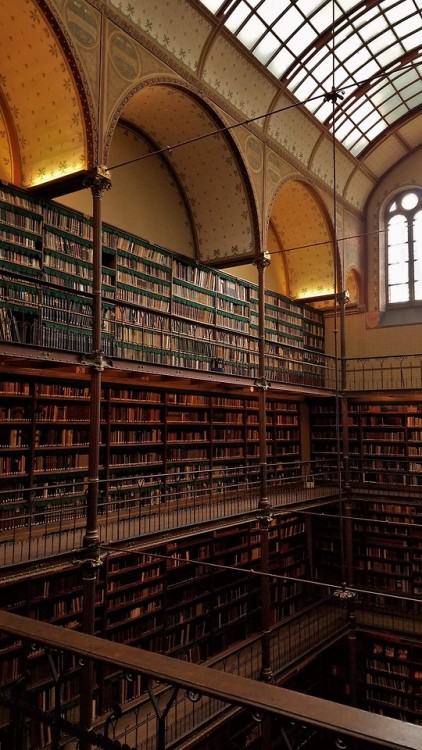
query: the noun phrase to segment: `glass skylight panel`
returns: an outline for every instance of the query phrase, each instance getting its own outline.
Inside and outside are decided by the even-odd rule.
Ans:
[[[394,6],[389,9],[386,9],[385,14],[389,22],[393,25],[398,24],[404,17],[415,15],[415,3],[411,0],[402,0]],[[408,22],[410,26],[415,21],[410,18]]]
[[[368,41],[382,32],[388,28],[385,18],[381,16],[378,16],[369,22],[365,21],[363,23],[359,28],[359,32],[362,38],[366,41]]]
[[[213,13],[217,13],[220,8],[222,4],[222,0],[201,0],[203,4],[204,5]]]
[[[351,120],[348,119],[343,125],[337,125],[335,129],[335,133],[337,138],[342,142],[348,136],[355,127]]]
[[[333,10],[331,2],[327,2],[321,9],[312,16],[312,22],[319,34],[323,33],[327,28],[331,26],[333,19]],[[336,19],[342,14],[336,3],[334,11]]]
[[[310,110],[313,106],[315,112],[320,120],[324,121],[332,115],[333,107],[331,102],[324,101],[323,97],[319,98],[316,98],[314,102],[308,103],[308,107]]]
[[[364,8],[362,11],[362,8],[357,9],[355,16],[354,21],[354,28],[360,31],[363,26],[370,23],[375,17],[380,17],[379,8],[377,7],[371,7],[369,8]]]
[[[406,105],[407,103],[407,109],[413,109],[421,105],[422,103],[422,91],[413,97],[407,100]]]
[[[288,42],[288,46],[295,56],[299,56],[304,50],[312,44],[317,37],[317,33],[309,26],[302,26],[296,33]]]
[[[380,106],[386,100],[396,94],[396,89],[389,83],[381,82],[377,89],[371,92],[371,99],[375,106]]]
[[[367,137],[371,140],[373,140],[385,130],[385,123],[384,121],[380,119],[377,124],[376,124],[371,128],[369,130],[365,128],[366,134]]]
[[[380,72],[380,67],[374,59],[371,59],[369,62],[358,70],[357,73],[359,77],[359,83],[363,83],[364,81],[369,79],[376,75]]]
[[[377,109],[376,111],[373,107],[373,112],[362,119],[356,117],[356,122],[359,126],[362,131],[366,132],[379,120],[380,116]]]
[[[405,104],[401,104],[400,106],[385,115],[385,119],[389,126],[397,121],[401,117],[408,113],[408,109]]]
[[[384,115],[389,113],[403,103],[401,97],[397,94],[396,94],[383,102],[378,106],[379,111]]]
[[[289,65],[291,65],[295,58],[293,56],[287,49],[281,49],[274,59],[269,63],[268,68],[275,76],[280,77],[284,72]]]
[[[378,62],[381,68],[385,68],[389,66],[403,54],[403,50],[402,45],[398,43],[389,47],[382,52],[376,55]]]
[[[304,15],[309,17],[319,8],[321,4],[321,0],[298,0],[297,5],[298,9],[301,10]]]
[[[286,38],[292,34],[306,23],[306,20],[302,14],[292,5],[273,26],[273,31],[282,38]]]
[[[348,58],[356,52],[356,39],[348,35],[346,39],[342,43],[336,42],[335,45],[335,53],[338,58],[344,60]]]
[[[297,86],[295,91],[295,95],[298,99],[302,103],[319,91],[319,87],[313,79],[309,75],[298,88]]]
[[[333,113],[336,118],[336,136],[355,155],[372,143],[377,134],[403,116],[411,108],[420,107],[422,98],[422,74],[414,67],[388,74],[385,70],[399,62],[405,53],[422,47],[421,0],[382,0],[365,3],[361,0],[241,0],[225,3],[221,0],[203,0],[204,6],[218,15],[218,19],[278,78],[288,85],[289,90],[320,120],[332,128]],[[333,89],[344,94],[343,100],[338,99],[334,104],[325,98]],[[371,85],[363,97],[359,95],[359,87],[369,80]],[[334,36],[330,35],[334,19]]]
[[[354,121],[358,121],[356,115],[359,115],[360,119],[362,119],[367,116],[372,112],[374,108],[372,103],[365,97],[361,97],[354,103],[353,107],[348,108],[348,116],[353,117]]]
[[[422,30],[418,30],[407,36],[403,36],[401,41],[406,50],[409,51],[422,45]]]
[[[411,84],[401,92],[402,96],[406,98],[409,102],[409,99],[416,95],[421,93],[422,87],[421,80],[418,78],[415,82]]]
[[[306,72],[313,72],[318,65],[320,61],[327,57],[327,48],[323,47],[312,51],[311,57],[309,58],[308,63],[305,67],[300,67],[299,74],[300,74],[302,70]]]
[[[332,75],[333,69],[333,65],[331,57],[327,57],[322,60],[320,64],[312,71],[315,77],[322,82],[326,80],[330,76]]]
[[[281,13],[282,9],[280,2],[274,2],[274,0],[264,0],[264,1],[257,11],[259,15],[268,26],[275,22]]]
[[[241,2],[239,6],[235,7],[232,13],[229,14],[225,23],[228,29],[235,34],[238,30],[241,25],[247,18],[251,11],[245,2]]]
[[[395,45],[396,41],[396,37],[391,30],[388,30],[368,41],[368,48],[372,54],[377,54],[382,51],[384,51],[388,48]]]
[[[415,81],[420,80],[418,74],[416,70],[409,69],[401,73],[392,75],[393,82],[397,89],[402,89],[410,85]]]
[[[265,26],[255,15],[246,22],[246,24],[238,31],[238,39],[249,49],[255,45],[263,35],[266,30]]]
[[[372,57],[369,52],[366,48],[362,47],[357,50],[355,46],[355,53],[348,59],[344,60],[344,66],[348,72],[352,74],[362,66],[366,62]],[[337,54],[341,54],[338,51]]]
[[[354,6],[358,5],[358,4],[360,0],[337,0],[343,12],[347,12],[352,9],[353,9]]]
[[[275,54],[280,47],[280,42],[270,31],[263,38],[255,48],[254,51],[254,55],[264,64]]]

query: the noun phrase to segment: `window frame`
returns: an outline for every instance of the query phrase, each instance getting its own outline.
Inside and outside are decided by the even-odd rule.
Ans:
[[[384,215],[385,227],[385,289],[386,297],[385,304],[387,309],[422,307],[422,295],[420,299],[415,299],[415,263],[414,218],[416,214],[422,210],[422,187],[409,187],[395,194],[389,201],[385,209]],[[408,273],[408,279],[407,283],[409,300],[394,302],[390,300],[390,290],[393,285],[390,281],[389,274],[389,269],[390,265],[389,260],[389,223],[393,215],[405,215],[407,222]],[[404,197],[411,194],[415,194],[419,198],[417,203],[412,209],[406,209],[401,206],[400,203]],[[398,204],[394,211],[391,210],[394,203]],[[419,242],[422,243],[422,235]]]

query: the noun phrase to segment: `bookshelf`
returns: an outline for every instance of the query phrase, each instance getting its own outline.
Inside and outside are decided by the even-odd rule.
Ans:
[[[312,458],[322,462],[336,460],[338,455],[337,426],[336,405],[334,399],[328,398],[317,402],[313,401],[310,406],[310,422],[311,436]]]
[[[421,562],[422,534],[420,527],[421,516],[418,502],[409,498],[393,497],[369,498],[355,502],[353,512],[354,516],[363,518],[353,522],[354,547],[353,551],[356,581],[358,585],[392,593],[418,595],[422,594]],[[413,608],[410,601],[408,607]]]
[[[111,504],[122,488],[141,506],[174,499],[182,501],[211,490],[215,493],[229,489],[232,480],[252,479],[254,467],[258,473],[258,398],[252,394],[220,395],[216,392],[178,391],[163,388],[104,382],[102,390],[101,425],[100,479]],[[48,508],[50,522],[54,522],[55,504],[65,513],[63,503],[69,496],[73,513],[77,513],[78,498],[83,505],[83,487],[87,477],[89,450],[89,423],[90,393],[86,381],[55,380],[36,376],[11,378],[5,373],[0,381],[0,505],[3,528],[29,522],[25,502],[30,498],[41,522],[45,523],[47,517],[40,510]],[[270,460],[288,476],[300,473],[299,402],[271,398],[268,403]]]
[[[409,401],[408,403],[358,402],[350,402],[349,413],[353,426],[350,441],[351,473],[358,481],[418,487],[422,485],[422,432],[420,428],[422,424],[422,403]]]
[[[422,545],[421,514],[417,497],[390,494],[374,493],[363,497],[354,496],[351,506],[351,514],[353,570],[353,585],[367,592],[377,592],[376,602],[379,607],[393,607],[396,603],[382,593],[419,598],[422,593]],[[315,514],[312,519],[314,546],[315,575],[317,580],[337,585],[342,579],[342,567],[338,509],[336,505],[325,506],[322,515]],[[418,605],[413,601],[401,601],[400,608],[413,612]]]
[[[73,565],[73,570],[64,568],[59,572],[50,570],[47,575],[40,571],[34,571],[31,576],[10,582],[2,581],[1,589],[2,601],[7,603],[8,609],[34,619],[48,621],[65,628],[82,629],[82,582],[80,574]],[[29,677],[26,688],[29,700],[35,705],[47,711],[54,703],[54,689],[51,670],[45,650],[3,635],[0,641],[0,681],[3,688],[25,674]],[[60,686],[60,709],[63,716],[70,720],[78,720],[79,673],[80,667],[77,658],[58,654],[52,657],[56,660],[56,667],[65,674]],[[98,635],[101,629],[104,592],[99,582],[97,586],[95,612],[95,631]],[[34,726],[34,747],[44,747],[51,739],[49,731],[41,725]],[[3,716],[4,724],[8,724],[8,716]]]
[[[361,634],[362,671],[364,683],[361,687],[362,699],[370,711],[376,713],[416,724],[422,725],[421,713],[422,703],[422,647],[420,643],[402,638],[390,638],[387,633]]]
[[[342,554],[340,532],[340,525],[339,510],[337,505],[329,505],[324,507],[321,515],[317,514],[313,515],[312,520],[313,558],[315,579],[320,582],[324,582],[338,586],[343,579],[344,575],[342,571]]]
[[[310,566],[310,558],[307,532],[302,518],[292,515],[290,516],[281,516],[272,522],[269,531],[269,542],[270,572],[282,572],[292,580],[273,579],[270,589],[270,623],[273,624],[292,614],[306,604],[307,593],[300,579],[309,576]]]
[[[259,576],[247,573],[251,569],[260,570],[260,533],[256,520],[197,533],[178,539],[169,539],[117,551],[110,551],[99,570],[96,586],[95,633],[111,641],[130,644],[193,662],[203,661],[260,629],[260,591]],[[60,569],[37,571],[32,577],[0,582],[2,599],[12,611],[70,628],[81,628],[82,576],[78,566],[64,563]],[[307,563],[307,546],[301,522],[294,512],[274,518],[272,522],[270,559],[272,572],[300,576],[305,574]],[[98,677],[97,710],[108,711],[113,700],[129,699],[139,692],[140,685],[129,684],[123,676],[107,671]],[[25,664],[26,653],[24,645],[3,635],[0,644],[0,679],[3,684],[18,677]],[[37,694],[38,700],[48,705],[52,683],[43,651],[31,652],[29,667],[32,675],[29,691]],[[273,606],[273,623],[302,605],[303,597],[288,586],[284,588],[283,605]],[[63,703],[69,702],[69,712],[76,695],[78,667],[73,665],[63,683]]]
[[[402,401],[365,400],[351,397],[348,403],[348,427],[351,482],[355,483],[393,485],[406,488],[418,487],[422,486],[422,402],[414,400]],[[336,418],[335,402],[332,398],[321,402],[311,404],[311,412],[312,458],[323,460],[337,457]]]
[[[103,320],[102,349],[108,356],[180,368],[221,373],[237,376],[258,377],[258,319],[257,286],[175,255],[142,239],[105,224],[103,228],[102,265]],[[23,192],[0,183],[0,226],[3,230],[0,245],[0,337],[3,341],[82,353],[91,352],[92,300],[92,218],[53,203],[37,202]],[[319,312],[268,291],[265,299],[266,333],[266,376],[273,380],[288,379],[312,385],[324,385],[324,358],[323,317]]]

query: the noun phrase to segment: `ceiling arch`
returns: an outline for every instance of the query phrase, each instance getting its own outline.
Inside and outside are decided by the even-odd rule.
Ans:
[[[334,287],[334,267],[332,229],[326,212],[318,196],[310,185],[299,179],[288,179],[278,190],[273,200],[269,218],[272,233],[276,233],[281,251],[273,253],[272,264],[282,264],[287,275],[286,285],[292,298],[303,298],[316,297],[333,293]]]
[[[87,167],[89,157],[83,105],[80,92],[83,87],[77,85],[75,66],[70,65],[71,56],[66,57],[64,38],[58,38],[59,29],[54,30],[47,16],[48,8],[30,0],[0,0],[0,110],[0,178],[30,187]],[[67,8],[74,4],[67,2]]]
[[[259,235],[256,208],[249,179],[244,165],[233,140],[228,132],[216,133],[224,125],[203,101],[174,81],[145,81],[126,96],[115,113],[107,141],[109,142],[115,125],[119,118],[145,135],[162,150],[184,193],[192,220],[197,244],[196,257],[203,262],[221,264],[251,259],[259,246]],[[110,164],[111,172],[118,166]]]

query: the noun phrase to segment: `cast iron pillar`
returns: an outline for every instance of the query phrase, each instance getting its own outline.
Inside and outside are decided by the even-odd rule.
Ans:
[[[254,261],[258,271],[259,354],[258,376],[255,385],[258,390],[259,422],[259,455],[260,477],[260,496],[257,517],[260,528],[261,552],[261,613],[262,647],[261,680],[268,682],[273,682],[273,674],[271,666],[270,641],[270,590],[269,567],[269,528],[272,516],[268,493],[267,458],[267,437],[266,394],[268,387],[265,368],[265,270],[270,264],[270,253],[264,252]]]
[[[101,374],[107,363],[102,350],[101,332],[102,326],[102,194],[112,186],[109,171],[101,165],[92,169],[88,175],[85,184],[91,189],[93,201],[93,271],[92,326],[92,352],[81,360],[90,367],[90,407],[89,450],[86,528],[83,543],[83,633],[94,634],[97,569],[100,563],[100,543],[98,525],[99,474],[101,425]],[[89,659],[81,668],[80,707],[80,723],[85,730],[92,727],[93,712],[94,671],[92,663]],[[85,740],[80,741],[81,750],[89,750],[91,744]]]

